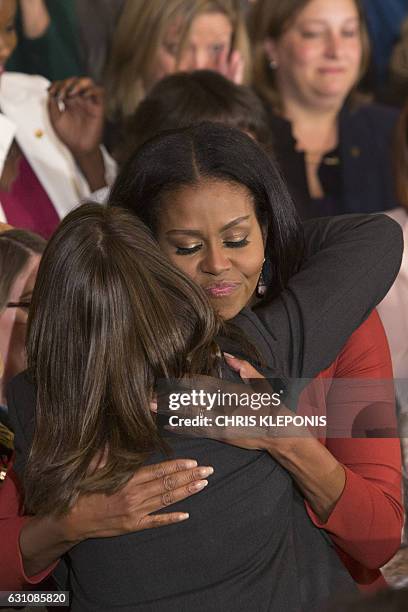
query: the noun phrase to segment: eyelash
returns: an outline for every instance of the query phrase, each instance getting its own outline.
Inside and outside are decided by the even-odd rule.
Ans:
[[[325,33],[321,32],[303,32],[302,34],[303,38],[308,39],[318,38],[319,37]],[[346,31],[342,32],[342,36],[348,38],[350,38],[358,36],[358,31],[352,30],[354,31]]]
[[[201,244],[195,246],[190,248],[186,247],[177,247],[176,254],[184,256],[185,255],[190,255],[194,254],[200,250],[202,246]],[[241,240],[237,241],[225,241],[224,244],[227,248],[242,248],[250,244],[246,237]]]

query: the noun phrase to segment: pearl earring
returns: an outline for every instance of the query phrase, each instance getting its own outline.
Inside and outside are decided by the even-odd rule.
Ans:
[[[270,59],[269,64],[269,65],[272,70],[276,70],[278,67],[278,63],[276,59]]]

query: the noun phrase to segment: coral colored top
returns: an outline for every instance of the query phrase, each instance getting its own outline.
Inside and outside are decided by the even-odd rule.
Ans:
[[[327,521],[322,524],[306,501],[307,511],[314,524],[329,533],[342,560],[361,589],[370,591],[375,590],[386,584],[380,569],[396,552],[400,546],[403,521],[403,514],[401,486],[401,451],[397,431],[391,359],[388,345],[383,326],[377,312],[373,311],[369,318],[354,332],[333,364],[315,379],[325,386],[325,405],[328,422],[334,428],[370,430],[367,437],[342,438],[337,434],[322,441],[346,470],[346,483],[342,494]],[[346,413],[344,419],[339,417],[340,410]],[[379,431],[385,437],[377,437]]]
[[[346,471],[346,485],[329,518],[325,523],[321,523],[307,503],[306,508],[311,519],[316,526],[324,529],[331,537],[343,562],[362,590],[374,590],[386,584],[379,569],[395,554],[400,545],[403,515],[401,500],[401,482],[400,447],[398,438],[357,438],[351,439],[337,437],[323,440],[326,446],[343,465]],[[359,404],[359,417],[353,419],[354,428],[359,423],[364,430],[365,409],[369,408],[368,428],[378,430],[395,429],[395,418],[392,394],[388,385],[382,382],[392,379],[391,361],[384,331],[377,313],[373,312],[367,320],[354,332],[333,364],[318,376],[312,388],[305,390],[299,412],[308,413],[311,401],[321,392],[323,397],[313,403],[314,411],[317,403],[319,413],[326,412],[329,421],[340,410],[344,410],[344,388],[337,394],[336,379],[362,382],[362,396],[353,395],[353,402]],[[36,584],[47,576],[55,566],[29,579],[25,576],[18,543],[20,531],[27,518],[20,516],[20,495],[16,477],[11,470],[0,492],[0,532],[2,544],[2,564],[0,582],[0,589],[19,589],[28,583]],[[336,425],[346,426],[344,419],[334,419]],[[348,413],[355,413],[355,406],[350,406]]]

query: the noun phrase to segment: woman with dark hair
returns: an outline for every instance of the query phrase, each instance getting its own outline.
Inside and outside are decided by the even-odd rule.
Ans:
[[[344,588],[353,589],[353,583],[326,539],[311,523],[289,475],[266,453],[240,449],[211,440],[176,436],[159,429],[150,405],[158,379],[190,379],[197,374],[222,376],[227,389],[237,388],[237,377],[225,364],[214,335],[237,335],[217,318],[204,291],[165,258],[145,225],[124,210],[88,204],[67,215],[51,240],[43,257],[33,297],[29,325],[28,352],[29,370],[15,387],[25,398],[25,410],[13,416],[22,422],[30,449],[25,476],[25,506],[38,517],[64,515],[84,493],[111,495],[126,484],[140,465],[162,460],[168,449],[175,458],[193,455],[201,462],[210,458],[215,468],[212,482],[202,494],[202,503],[186,502],[190,515],[184,531],[173,525],[152,533],[128,533],[119,538],[88,539],[79,543],[67,553],[71,582],[71,610],[205,610],[314,610],[322,600]]]
[[[394,223],[382,217],[357,217],[317,222],[306,226],[305,261],[301,261],[299,250],[303,248],[303,237],[292,205],[275,167],[250,138],[227,127],[204,125],[202,127],[163,136],[147,144],[125,166],[112,195],[112,204],[116,201],[141,214],[156,231],[161,218],[163,196],[174,188],[195,180],[193,197],[201,192],[197,171],[207,166],[209,176],[219,176],[225,193],[225,178],[232,190],[226,200],[214,193],[197,205],[207,220],[213,218],[217,226],[208,239],[197,233],[197,228],[183,236],[183,242],[198,240],[192,246],[194,255],[211,246],[215,257],[204,275],[210,299],[225,318],[236,315],[233,321],[243,329],[259,350],[271,373],[282,379],[293,377],[314,377],[335,360],[350,335],[387,291],[399,267],[401,237]],[[399,540],[398,528],[400,523],[398,453],[393,440],[383,473],[377,475],[381,483],[381,491],[368,486],[370,501],[374,500],[380,523],[384,514],[391,524],[380,547],[375,541],[367,561],[367,547],[358,546],[359,539],[373,538],[370,521],[362,527],[359,522],[351,533],[352,518],[338,528],[338,522],[348,516],[344,509],[351,508],[350,518],[361,500],[362,476],[340,465],[325,448],[310,441],[305,446],[310,452],[305,465],[313,480],[308,482],[308,512],[315,524],[321,526],[321,518],[333,511],[326,528],[341,546],[347,530],[348,550],[354,548],[365,565],[356,579],[362,581],[366,566],[377,567],[392,554]],[[68,528],[69,536],[61,537],[66,530],[57,525],[45,531],[36,519],[14,524],[9,531],[9,549],[16,552],[9,557],[8,586],[31,582],[24,573],[23,563],[28,576],[41,572],[71,546],[73,531],[80,540],[92,533],[103,536],[112,522],[109,507],[95,496],[92,507],[105,508],[92,523],[92,529],[77,531]],[[254,312],[246,305],[252,302],[265,254],[270,261],[264,264],[264,283],[269,282],[267,294]],[[25,394],[17,380],[11,389],[9,403],[17,415],[21,404],[25,407],[21,414],[27,414]],[[218,228],[220,209],[241,222],[234,226]],[[228,280],[222,257],[223,252],[234,255],[234,276]],[[177,245],[177,259],[190,262],[190,243]],[[78,530],[83,521],[79,518],[82,512],[89,524],[89,514],[82,499],[82,505],[70,518],[76,517],[75,526]],[[16,422],[17,438],[27,453],[27,437]],[[243,181],[255,196],[262,227],[254,216],[252,200]],[[242,352],[240,343],[229,343],[224,348],[235,354]],[[141,191],[144,195],[147,207],[136,207],[135,198]],[[367,343],[366,350],[375,362],[379,355]],[[386,378],[389,373],[386,357],[381,377]],[[187,208],[178,220],[188,221],[190,213]],[[371,582],[379,576],[376,571],[364,579]],[[385,531],[374,522],[381,539]],[[270,252],[265,251],[263,235],[268,242]],[[189,274],[201,284],[201,280],[190,269]],[[252,242],[250,257],[247,248],[248,239]],[[22,466],[16,464],[16,470],[22,477]],[[217,269],[221,248],[221,273]],[[378,245],[378,233],[382,235],[382,242]],[[395,518],[389,508],[395,507]],[[137,503],[134,512],[141,512]],[[320,518],[312,514],[317,509]],[[249,228],[254,235],[248,238]],[[373,458],[367,452],[367,461]]]
[[[275,143],[275,152],[297,208],[303,219],[332,214],[378,212],[396,206],[391,162],[392,140],[398,114],[394,109],[368,103],[355,90],[367,67],[370,49],[361,0],[258,0],[253,6],[249,21],[254,53],[254,86],[270,110],[270,125]]]
[[[121,141],[114,155],[120,163],[124,163],[138,147],[161,131],[185,127],[207,121],[219,122],[243,130],[252,136],[269,151],[272,147],[268,116],[260,100],[251,88],[233,82],[217,72],[209,70],[197,70],[192,72],[177,73],[164,78],[155,85],[140,104],[135,112],[127,122],[123,131]]]
[[[359,584],[379,585],[383,581],[379,569],[396,551],[400,543],[402,520],[400,493],[400,449],[396,431],[392,389],[377,382],[393,378],[386,338],[377,315],[373,314],[362,324],[369,311],[361,312],[361,303],[375,268],[367,269],[367,258],[374,247],[359,239],[370,226],[378,237],[389,225],[383,217],[348,217],[306,224],[306,248],[297,216],[275,165],[253,140],[244,134],[224,126],[205,123],[199,126],[161,134],[143,145],[124,166],[111,192],[110,204],[124,206],[138,215],[152,230],[169,259],[204,289],[220,316],[239,325],[259,350],[268,366],[286,378],[312,378],[321,372],[320,382],[336,377],[360,379],[364,399],[358,423],[364,416],[363,437],[372,436],[372,430],[390,429],[393,439],[371,440],[333,438],[320,443],[317,439],[276,439],[272,454],[291,474],[304,494],[309,514],[313,522],[331,535],[352,575]],[[336,393],[332,385],[322,389],[325,411],[338,421],[340,411],[351,410],[357,397]],[[315,390],[300,408],[317,401]],[[349,343],[351,319],[355,328],[361,325]],[[373,405],[384,402],[382,410],[375,412]]]

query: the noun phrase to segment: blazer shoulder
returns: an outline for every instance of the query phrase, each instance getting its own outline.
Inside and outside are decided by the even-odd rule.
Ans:
[[[354,130],[356,126],[365,126],[376,133],[377,131],[386,132],[394,129],[400,113],[399,110],[393,107],[374,103],[364,103],[351,110],[347,109],[345,113],[345,126],[352,125]]]
[[[31,75],[22,73],[10,72],[5,72],[2,76],[1,97],[20,100],[25,97],[36,95],[44,94],[47,90],[50,84],[49,80],[39,75]]]

